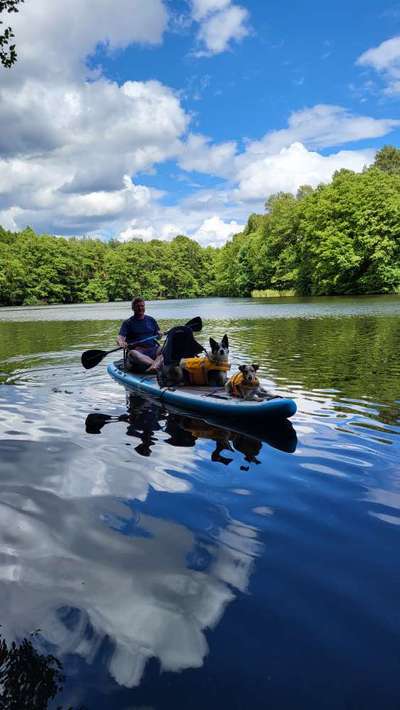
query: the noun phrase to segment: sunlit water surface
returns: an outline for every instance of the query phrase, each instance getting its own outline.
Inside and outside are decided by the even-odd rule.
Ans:
[[[80,367],[80,353],[89,347],[112,349],[119,321],[129,315],[129,304],[9,309],[0,309],[0,634],[15,662],[30,667],[40,656],[44,667],[62,669],[57,688],[47,680],[41,687],[49,707],[130,710],[137,708],[280,708],[364,710],[399,709],[400,635],[400,463],[400,297],[348,299],[213,299],[148,303],[148,310],[164,328],[201,314],[205,323],[199,340],[229,335],[233,363],[258,362],[264,385],[295,398],[299,407],[290,427],[228,430],[134,399],[127,402],[124,389],[107,376],[105,362],[89,372]],[[16,659],[16,650],[24,639],[30,652]],[[20,692],[20,683],[10,680],[9,694]]]

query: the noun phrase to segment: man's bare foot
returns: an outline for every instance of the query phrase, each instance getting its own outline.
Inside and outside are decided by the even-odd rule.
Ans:
[[[163,365],[164,360],[162,354],[160,354],[155,358],[153,366],[156,370],[157,372]]]
[[[147,374],[155,374],[157,373],[157,369],[154,366],[154,364],[147,368],[145,372]]]

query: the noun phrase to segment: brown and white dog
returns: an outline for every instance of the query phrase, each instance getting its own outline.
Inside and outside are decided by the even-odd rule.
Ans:
[[[232,396],[238,397],[247,400],[259,400],[264,399],[267,392],[261,386],[257,377],[256,373],[259,368],[259,364],[253,364],[249,365],[239,365],[239,372],[234,374],[228,381],[225,386],[226,391]]]

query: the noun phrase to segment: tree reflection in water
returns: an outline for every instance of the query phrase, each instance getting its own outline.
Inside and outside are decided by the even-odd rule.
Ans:
[[[87,416],[85,424],[87,433],[100,434],[105,424],[124,421],[127,425],[127,435],[141,440],[135,448],[136,452],[143,456],[151,456],[151,448],[157,441],[155,433],[161,430],[170,436],[165,442],[175,447],[194,447],[198,439],[206,439],[216,443],[211,455],[211,461],[226,465],[233,461],[232,455],[223,455],[222,451],[242,453],[245,463],[241,466],[241,470],[249,470],[249,463],[256,464],[261,463],[257,457],[261,450],[263,442],[267,443],[277,449],[291,453],[295,451],[297,443],[296,433],[292,425],[287,419],[274,424],[252,425],[247,421],[238,419],[228,423],[210,423],[199,418],[170,411],[150,401],[135,395],[128,395],[128,412],[118,416],[113,416],[100,413],[92,413]]]
[[[12,642],[9,646],[4,638],[0,638],[0,710],[47,710],[49,702],[62,692],[65,678],[62,672],[62,666],[59,660],[51,654],[45,655],[38,652],[34,647],[31,640],[26,638],[19,643]],[[58,705],[56,710],[63,710],[63,706]],[[70,705],[66,710],[74,710]],[[85,710],[82,706],[75,710]]]

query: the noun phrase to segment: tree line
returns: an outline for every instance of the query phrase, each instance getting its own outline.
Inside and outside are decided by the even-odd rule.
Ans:
[[[378,152],[374,164],[360,174],[344,169],[335,173],[331,182],[317,187],[302,186],[295,196],[289,193],[278,193],[267,199],[265,215],[251,214],[244,230],[220,248],[203,247],[183,234],[168,242],[155,239],[148,242],[135,240],[125,243],[84,238],[65,238],[37,234],[29,227],[17,234],[0,228],[0,305],[31,305],[43,303],[66,303],[129,300],[136,292],[148,299],[201,297],[214,295],[247,296],[256,290],[291,291],[300,295],[362,294],[373,293],[400,293],[400,150],[388,145]]]

